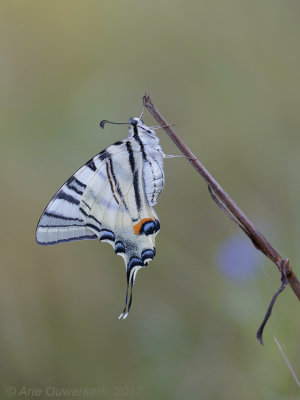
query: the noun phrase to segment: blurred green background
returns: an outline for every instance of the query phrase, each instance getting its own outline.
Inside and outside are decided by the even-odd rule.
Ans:
[[[107,126],[103,132],[98,125],[101,119],[124,121],[141,113],[143,92],[152,93],[154,102],[169,122],[177,124],[176,131],[237,203],[267,236],[278,250],[290,258],[296,273],[300,276],[299,145],[300,117],[300,3],[293,1],[268,0],[264,1],[153,1],[1,0],[0,4],[1,160],[1,256],[0,309],[1,399],[9,396],[8,387],[14,387],[18,397],[22,388],[42,388],[41,398],[59,397],[46,392],[47,387],[101,389],[98,394],[82,393],[78,398],[187,399],[297,399],[299,391],[273,339],[277,337],[296,372],[300,376],[299,305],[289,287],[279,298],[265,332],[263,348],[254,337],[273,293],[280,285],[279,275],[271,262],[254,252],[250,243],[210,199],[206,186],[185,159],[173,159],[165,161],[166,185],[156,209],[161,221],[161,230],[157,239],[157,256],[147,269],[139,272],[135,286],[133,307],[127,321],[118,321],[125,297],[125,272],[122,259],[114,255],[111,246],[93,241],[77,242],[45,248],[35,244],[35,227],[42,211],[61,184],[87,160],[113,142],[128,135],[125,127]],[[177,150],[162,131],[157,131],[166,154],[179,154]],[[157,124],[146,111],[144,121],[150,125]]]

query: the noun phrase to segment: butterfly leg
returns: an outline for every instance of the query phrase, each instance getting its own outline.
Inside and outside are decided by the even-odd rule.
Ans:
[[[163,154],[164,158],[185,158],[193,160],[197,159],[195,158],[190,157],[183,155],[168,155],[164,154],[164,156]]]

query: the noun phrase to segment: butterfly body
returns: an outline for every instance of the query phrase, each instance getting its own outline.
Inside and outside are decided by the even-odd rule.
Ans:
[[[39,221],[36,234],[37,242],[41,245],[50,245],[77,240],[90,239],[99,239],[112,245],[116,253],[124,259],[127,275],[127,291],[131,288],[130,300],[126,294],[126,303],[122,316],[126,318],[131,304],[132,290],[137,271],[148,264],[155,257],[155,238],[160,228],[159,220],[153,208],[164,186],[163,152],[160,146],[154,130],[148,127],[138,118],[131,118],[129,122],[129,136],[113,144],[95,156],[76,172],[57,192],[46,208]]]

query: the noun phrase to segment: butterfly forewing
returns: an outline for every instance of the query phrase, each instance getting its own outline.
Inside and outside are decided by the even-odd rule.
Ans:
[[[87,239],[96,239],[97,237],[93,232],[86,227],[81,215],[79,208],[80,200],[84,191],[87,186],[89,181],[94,174],[96,167],[94,158],[82,167],[61,187],[47,206],[38,223],[36,234],[36,240],[41,245],[53,245],[59,243]]]

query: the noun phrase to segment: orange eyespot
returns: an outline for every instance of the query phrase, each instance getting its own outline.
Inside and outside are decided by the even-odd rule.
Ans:
[[[139,235],[140,233],[140,231],[144,223],[150,221],[154,221],[154,218],[145,218],[141,220],[138,223],[133,226],[134,231],[135,235]]]

